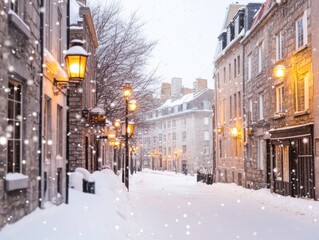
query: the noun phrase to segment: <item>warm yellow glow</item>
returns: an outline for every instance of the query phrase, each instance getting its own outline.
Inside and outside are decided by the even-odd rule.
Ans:
[[[218,127],[217,129],[217,133],[220,134],[223,132],[223,128],[222,127]]]
[[[120,129],[121,125],[120,119],[116,119],[115,121],[114,119],[113,125],[116,129]]]
[[[130,84],[131,83],[125,83],[127,84],[123,87],[122,91],[124,99],[125,98],[129,98],[131,96],[132,92],[132,88]]]
[[[110,129],[109,131],[108,129],[108,139],[111,140],[115,140],[116,136],[116,130],[114,130]]]
[[[65,59],[67,72],[70,80],[83,80],[85,76],[87,57],[88,56],[78,55],[66,55]]]
[[[137,103],[136,100],[130,100],[128,104],[128,108],[129,112],[133,112],[136,111],[137,107]]]
[[[128,137],[131,137],[134,133],[135,127],[135,123],[131,122],[129,122],[127,127],[127,131]]]
[[[281,78],[285,77],[286,71],[286,70],[285,66],[281,65],[276,65],[273,71],[275,77],[277,78]]]
[[[236,128],[230,128],[230,135],[235,138],[238,137],[239,133],[238,129]]]

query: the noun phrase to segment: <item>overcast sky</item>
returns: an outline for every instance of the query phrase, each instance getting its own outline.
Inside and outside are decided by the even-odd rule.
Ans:
[[[182,77],[184,87],[192,87],[196,78],[202,78],[207,79],[209,83],[209,87],[213,87],[212,77],[213,69],[213,60],[217,42],[217,37],[221,31],[228,5],[235,2],[244,3],[252,2],[252,0],[242,0],[238,1],[228,0],[119,0],[127,13],[137,11],[138,15],[145,24],[145,33],[148,39],[157,41],[158,43],[153,53],[153,57],[150,62],[152,70],[159,65],[157,73],[161,77],[164,82],[170,82],[171,78],[176,77]]]

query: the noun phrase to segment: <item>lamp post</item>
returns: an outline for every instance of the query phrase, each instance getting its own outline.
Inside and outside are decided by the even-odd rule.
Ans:
[[[66,68],[68,75],[69,82],[71,82],[78,83],[85,79],[86,65],[88,54],[82,46],[83,42],[80,40],[71,40],[71,47],[67,51],[65,57]],[[67,97],[67,112],[66,116],[67,120],[66,129],[67,134],[66,137],[66,190],[66,205],[69,201],[69,193],[68,189],[69,181],[69,174],[68,176],[69,170],[69,134],[70,129],[69,122],[70,114],[69,110],[70,102],[70,94],[68,88]],[[68,82],[59,82],[58,80],[54,80],[56,85],[62,85],[62,87],[67,86]]]
[[[129,147],[128,142],[129,138],[134,132],[134,123],[130,122],[129,124],[128,116],[129,112],[132,112],[136,110],[137,106],[137,104],[135,100],[129,100],[132,94],[132,89],[131,84],[127,82],[123,88],[122,91],[123,96],[125,100],[125,123],[124,127],[125,133],[124,131],[125,139],[125,152],[124,173],[124,181],[125,185],[129,191]],[[122,133],[123,135],[123,130]]]

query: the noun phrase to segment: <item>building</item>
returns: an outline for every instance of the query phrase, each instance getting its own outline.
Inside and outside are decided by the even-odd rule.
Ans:
[[[38,112],[41,107],[41,100],[40,96],[42,79],[41,74],[41,50],[41,37],[40,22],[40,1],[33,1],[29,8],[25,8],[26,1],[0,1],[0,82],[1,86],[0,97],[0,160],[0,229],[7,223],[14,223],[37,208],[39,199],[39,152],[41,137],[39,129],[41,116]]]
[[[268,0],[255,17],[250,31],[243,40],[244,48],[244,53],[247,59],[245,67],[245,107],[247,111],[247,128],[252,131],[247,140],[247,181],[250,187],[259,188],[269,185],[274,192],[284,195],[298,197],[315,198],[314,134],[314,86],[312,68],[313,64],[312,53],[312,39],[311,28],[314,22],[310,21],[312,11],[310,2],[305,0],[276,2]],[[278,67],[286,74],[276,78],[275,71]]]
[[[93,119],[96,116],[100,115],[103,123],[103,115],[104,110],[96,106],[96,95],[95,90],[96,86],[95,75],[96,62],[95,57],[95,51],[98,46],[98,41],[91,13],[89,7],[86,6],[86,0],[75,1],[77,0],[70,0],[70,41],[77,39],[83,40],[84,44],[83,46],[89,54],[86,71],[85,78],[81,83],[70,84],[70,134],[69,147],[70,171],[74,171],[78,167],[84,168],[92,172],[99,169],[102,163],[99,161],[100,157],[103,152],[101,145],[104,140],[98,140],[97,137],[100,134],[104,124],[101,125]]]
[[[194,91],[183,96],[182,83],[180,78],[172,78],[171,97],[167,100],[158,108],[149,113],[145,114],[145,122],[150,126],[148,129],[138,130],[137,136],[139,153],[137,157],[141,162],[143,167],[148,167],[157,170],[166,170],[180,172],[187,172],[192,173],[201,167],[212,168],[213,145],[212,144],[212,109],[211,102],[213,98],[213,90],[207,88],[207,80],[197,79],[195,86],[199,87],[192,90]]]
[[[244,112],[243,105],[244,89],[243,78],[244,74],[243,67],[244,63],[243,46],[241,42],[244,37],[246,32],[250,29],[253,17],[261,6],[261,3],[249,3],[247,6],[236,3],[229,6],[221,33],[218,38],[219,41],[214,62],[215,66],[215,100],[214,98],[215,117],[214,121],[215,129],[214,133],[215,139],[215,158],[216,163],[215,170],[215,180],[218,182],[233,182],[239,185],[246,186],[246,176],[244,156],[245,131],[244,130]]]
[[[319,48],[319,28],[318,24],[313,24],[311,27],[311,34],[312,50],[313,48],[312,54],[312,58],[313,84],[314,103],[313,104],[314,108],[313,112],[314,116],[314,125],[315,126],[319,126],[319,108],[314,106],[319,106],[319,97],[318,93],[319,85],[319,52],[314,50]],[[318,149],[319,129],[318,127],[314,127],[314,166],[315,184],[314,183],[315,191],[315,199],[319,199],[319,156]],[[312,1],[311,4],[312,14],[311,12],[310,22],[316,22],[319,18],[319,1]]]
[[[42,48],[43,46],[43,74],[41,98],[42,98],[42,118],[41,131],[42,141],[41,162],[39,168],[41,172],[40,198],[41,200],[40,207],[44,207],[45,202],[53,202],[57,204],[62,203],[66,198],[66,145],[66,133],[67,97],[67,93],[65,89],[60,86],[60,82],[68,82],[68,76],[64,68],[64,56],[63,51],[67,49],[67,3],[63,2],[56,4],[51,1],[47,1],[45,7],[43,19],[44,23]],[[51,34],[53,32],[58,34]]]

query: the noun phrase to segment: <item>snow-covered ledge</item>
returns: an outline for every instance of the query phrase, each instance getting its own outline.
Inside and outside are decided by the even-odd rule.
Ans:
[[[7,173],[5,179],[6,191],[11,191],[19,189],[24,189],[28,188],[29,184],[29,177],[25,175],[18,173]]]
[[[21,17],[16,14],[15,12],[10,9],[8,12],[9,18],[9,19],[24,35],[29,39],[31,35],[30,28],[21,18]]]

